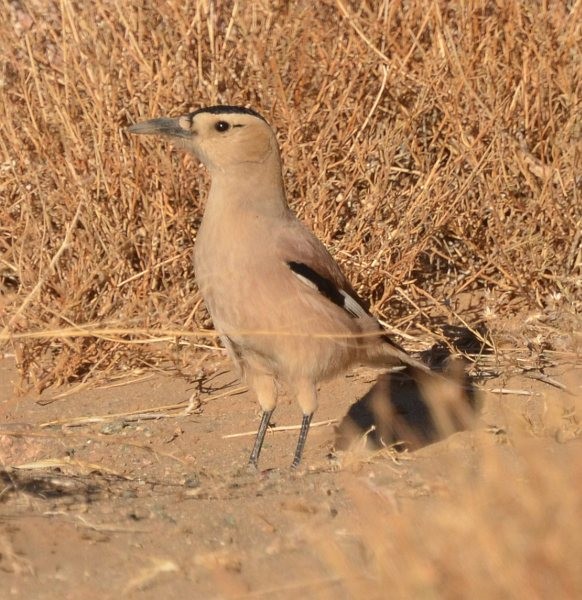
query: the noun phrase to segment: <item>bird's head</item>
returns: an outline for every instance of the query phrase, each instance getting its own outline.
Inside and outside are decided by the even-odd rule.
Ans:
[[[234,106],[214,106],[204,108],[177,118],[159,118],[129,126],[128,131],[133,134],[145,134],[162,136],[170,139],[178,146],[197,157],[211,172],[224,172],[236,167],[249,167],[254,163],[264,163],[274,158],[278,161],[278,148],[275,136],[267,122],[256,112],[250,109]]]

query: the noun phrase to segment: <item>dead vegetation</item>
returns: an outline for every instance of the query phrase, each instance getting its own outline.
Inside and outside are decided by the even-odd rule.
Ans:
[[[423,480],[414,503],[373,480],[351,482],[348,491],[356,506],[356,514],[367,517],[354,519],[350,533],[361,540],[368,553],[364,577],[356,577],[349,567],[350,559],[344,543],[330,544],[320,531],[314,542],[336,573],[352,573],[344,582],[353,598],[374,597],[376,591],[390,589],[391,598],[430,597],[438,598],[545,597],[571,598],[580,594],[582,582],[573,556],[582,550],[580,541],[571,528],[572,518],[579,519],[582,509],[579,487],[564,486],[561,469],[556,470],[553,453],[530,440],[518,442],[511,450],[501,444],[482,446],[473,457],[478,466],[460,458],[460,454],[441,453],[439,470],[447,467],[450,477],[441,479],[438,475]],[[574,454],[580,449],[571,447],[561,455],[564,468],[579,476],[581,464]],[[528,460],[511,461],[513,452],[518,456],[528,453]]]
[[[149,144],[126,137],[124,127],[146,117],[180,114],[209,104],[243,104],[259,110],[278,130],[290,204],[328,246],[362,295],[372,299],[373,311],[403,335],[405,346],[417,349],[450,344],[477,359],[477,372],[502,378],[495,394],[513,394],[510,376],[520,372],[547,386],[563,387],[561,373],[579,362],[582,265],[582,53],[582,6],[580,2],[475,1],[460,3],[414,0],[406,2],[193,2],[138,3],[1,0],[0,40],[0,350],[15,354],[24,385],[38,392],[69,381],[80,387],[99,378],[122,379],[127,369],[178,369],[193,376],[213,362],[215,342],[194,281],[191,254],[208,182],[202,168],[164,143]],[[515,421],[529,425],[527,435],[474,453],[471,468],[463,469],[467,448],[450,455],[450,479],[431,476],[392,492],[408,476],[405,469],[385,486],[370,478],[367,465],[343,482],[354,508],[339,540],[335,525],[310,528],[310,545],[323,560],[322,599],[340,579],[348,597],[376,597],[378,590],[393,589],[393,597],[575,597],[581,586],[577,560],[581,547],[574,524],[580,521],[580,457],[564,442],[580,438],[579,413],[547,400],[529,421],[530,396]],[[9,571],[20,574],[31,569],[2,532],[0,550]],[[212,571],[229,596],[236,569],[214,566]],[[351,541],[356,540],[365,566],[363,578],[353,577]],[[78,415],[62,417],[55,408],[47,427],[79,424]],[[118,416],[115,406],[109,411],[94,410],[79,426]],[[188,404],[157,402],[166,422]],[[433,503],[405,506],[393,500],[401,492]],[[140,589],[150,575],[136,571],[124,590]],[[549,410],[566,430],[544,431]],[[289,589],[274,584],[273,591],[284,598]],[[478,348],[462,345],[467,331]],[[507,448],[517,455],[508,472]],[[566,390],[580,393],[578,378]],[[128,416],[145,414],[133,406]],[[556,446],[536,444],[555,438]]]
[[[212,103],[241,103],[258,109],[279,129],[289,201],[331,249],[362,294],[372,298],[374,311],[402,331],[435,340],[443,323],[499,326],[505,317],[528,311],[551,326],[558,311],[572,333],[568,315],[575,312],[580,297],[581,253],[580,4],[563,2],[549,8],[542,2],[472,2],[462,7],[436,2],[380,3],[224,3],[204,2],[128,5],[101,0],[94,4],[26,1],[3,3],[0,126],[0,231],[2,340],[12,345],[25,378],[37,389],[130,366],[151,366],[170,360],[183,365],[184,346],[191,346],[206,320],[193,278],[190,252],[202,210],[206,180],[201,168],[163,143],[149,148],[126,137],[122,128],[144,117],[179,114]]]

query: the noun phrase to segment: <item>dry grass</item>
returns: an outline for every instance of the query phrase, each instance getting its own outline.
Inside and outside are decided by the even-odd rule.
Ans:
[[[0,0],[0,350],[15,352],[25,383],[39,391],[51,385],[89,380],[124,369],[173,366],[193,373],[216,355],[199,345],[216,346],[193,277],[191,250],[203,209],[208,177],[194,161],[162,144],[126,137],[123,127],[147,117],[178,114],[214,103],[244,104],[260,111],[278,130],[290,204],[324,241],[379,317],[426,343],[442,339],[444,326],[464,326],[484,334],[496,351],[480,360],[481,369],[497,373],[579,361],[582,260],[582,2],[513,0],[450,2],[425,0],[289,2],[140,1]],[[429,473],[420,486],[391,487],[347,468],[337,476],[347,490],[352,512],[344,536],[334,524],[312,531],[314,548],[332,582],[341,581],[347,598],[571,598],[580,596],[581,459],[577,441],[551,446],[547,430],[537,438],[532,426],[528,434],[485,449],[455,448],[439,462],[447,476]],[[156,559],[127,579],[128,594],[178,567]],[[33,570],[2,532],[0,552],[16,574]],[[58,421],[70,425],[119,416],[96,410],[87,419]],[[569,423],[571,437],[579,436],[580,399]],[[190,406],[165,404],[149,412],[157,417]],[[313,597],[337,597],[333,585],[321,592],[306,588]],[[264,585],[279,585],[274,575]],[[233,574],[224,575],[226,590]]]
[[[260,110],[279,131],[290,203],[325,241],[362,293],[372,298],[375,312],[404,330],[436,333],[443,322],[475,324],[529,310],[551,316],[576,311],[581,275],[581,36],[581,2],[487,2],[449,3],[414,0],[407,2],[178,2],[122,4],[105,0],[89,3],[2,0],[0,84],[3,93],[0,108],[0,318],[25,376],[38,389],[128,365],[153,365],[170,358],[181,364],[181,344],[129,345],[128,340],[148,341],[149,334],[66,337],[80,325],[152,331],[155,339],[165,330],[194,331],[207,322],[193,278],[190,251],[201,215],[207,179],[195,162],[161,145],[153,147],[126,137],[124,126],[155,115],[175,115],[212,103],[242,103]],[[19,332],[63,331],[63,335],[18,340]]]
[[[50,385],[113,374],[123,368],[176,366],[196,371],[212,353],[200,350],[197,342],[215,346],[193,277],[191,249],[203,208],[207,177],[194,161],[161,144],[128,138],[123,127],[147,117],[178,114],[214,103],[244,104],[261,111],[276,128],[281,143],[289,201],[328,246],[377,314],[399,329],[429,342],[442,339],[443,326],[462,326],[484,333],[497,352],[481,359],[483,370],[507,371],[579,361],[582,204],[582,3],[504,0],[451,3],[432,1],[215,2],[167,0],[163,2],[0,0],[0,345],[14,352],[26,383],[39,391]],[[395,506],[390,489],[357,485],[349,490],[355,514],[351,532],[365,553],[366,573],[352,581],[351,553],[323,536],[320,556],[353,597],[377,597],[378,589],[396,598],[575,597],[580,590],[580,490],[570,483],[582,480],[579,452],[562,453],[559,460],[529,437],[510,461],[499,447],[477,455],[479,463],[464,472],[462,459],[452,460],[449,480],[430,479],[426,505]],[[139,572],[127,587],[139,589],[153,575]],[[14,552],[0,536],[0,550],[13,562]],[[173,565],[153,565],[155,576]]]
[[[582,371],[578,369],[564,375],[575,394],[565,394],[540,385],[535,389],[541,401],[534,420],[530,402],[498,402],[502,414],[494,416],[495,394],[487,395],[484,420],[504,427],[488,434],[481,428],[460,433],[411,454],[388,453],[393,462],[386,460],[387,449],[365,461],[345,461],[340,480],[352,503],[346,522],[324,523],[310,531],[310,540],[327,569],[325,573],[338,579],[350,598],[469,598],[476,599],[505,598],[578,598],[582,593],[582,575],[577,557],[582,553],[582,541],[574,524],[582,520],[582,467],[580,414],[582,410]],[[312,597],[333,598],[332,592]]]
[[[582,543],[573,524],[582,519],[582,504],[579,486],[567,484],[582,476],[582,463],[577,446],[560,452],[561,468],[556,468],[556,452],[548,452],[549,446],[530,439],[510,446],[491,446],[479,449],[468,462],[469,449],[442,458],[448,472],[448,478],[433,477],[417,490],[414,500],[394,494],[389,488],[365,484],[364,478],[351,484],[350,495],[355,505],[353,522],[341,541],[334,544],[313,535],[332,572],[343,576],[353,598],[376,598],[379,590],[390,590],[390,599],[417,598],[576,598],[582,591],[582,579],[577,559],[582,551]],[[359,542],[365,550],[364,570],[356,571],[350,564],[347,548]]]

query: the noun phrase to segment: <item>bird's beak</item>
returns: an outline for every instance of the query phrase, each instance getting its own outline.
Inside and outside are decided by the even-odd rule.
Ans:
[[[173,138],[189,138],[193,135],[190,130],[181,126],[183,118],[158,118],[135,124],[127,128],[128,132],[133,134],[158,135]]]

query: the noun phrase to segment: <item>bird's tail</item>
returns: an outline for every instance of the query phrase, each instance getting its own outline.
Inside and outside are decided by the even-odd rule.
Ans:
[[[371,362],[379,366],[403,366],[408,367],[415,371],[426,374],[434,374],[429,366],[411,355],[386,334],[380,335],[380,343],[373,346],[368,352],[368,356]]]

